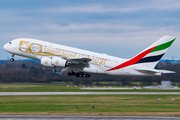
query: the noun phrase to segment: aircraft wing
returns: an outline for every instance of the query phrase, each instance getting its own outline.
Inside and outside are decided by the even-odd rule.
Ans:
[[[92,60],[89,58],[68,58],[66,59],[74,62],[77,63],[85,63],[83,62],[87,63]]]
[[[160,70],[148,68],[133,68],[136,70],[140,72],[149,73],[177,73],[173,71],[164,70]]]
[[[83,69],[86,67],[89,67],[89,63],[88,62],[92,60],[89,58],[66,58],[67,61],[69,61],[68,65],[69,63],[69,67],[82,70]]]

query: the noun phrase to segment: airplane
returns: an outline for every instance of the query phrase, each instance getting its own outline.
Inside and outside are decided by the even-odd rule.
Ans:
[[[108,75],[117,76],[160,76],[165,73],[174,73],[176,72],[165,70],[161,70],[155,69],[155,67],[159,61],[163,56],[168,49],[175,40],[177,38],[170,36],[164,36],[158,40],[154,43],[138,54],[130,59],[125,59],[112,56],[105,54],[98,53],[67,46],[62,45],[44,41],[35,39],[27,38],[21,38],[15,39],[5,44],[3,48],[13,56],[10,60],[12,63],[14,60],[14,55],[17,55],[29,58],[36,59],[40,61],[42,66],[55,68],[58,67],[70,69],[71,71],[67,73],[68,76],[83,77],[88,77],[92,76],[89,73]]]

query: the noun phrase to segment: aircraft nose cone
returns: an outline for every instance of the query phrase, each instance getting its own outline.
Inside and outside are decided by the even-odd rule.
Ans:
[[[5,51],[6,49],[6,52],[8,48],[6,43],[3,47]]]

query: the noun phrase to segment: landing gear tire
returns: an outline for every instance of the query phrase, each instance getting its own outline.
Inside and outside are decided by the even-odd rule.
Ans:
[[[14,58],[11,58],[10,61],[13,62],[14,62]]]
[[[86,78],[87,76],[87,74],[84,74],[83,77]]]
[[[68,76],[74,76],[76,74],[72,69],[72,71],[67,73]]]
[[[80,73],[78,71],[75,75],[76,77],[80,77]]]
[[[83,77],[83,74],[80,74],[79,77]]]
[[[76,73],[72,71],[71,74],[73,75],[77,74]]]
[[[87,77],[90,78],[92,76],[89,74],[87,74]]]
[[[67,75],[70,76],[73,74],[70,72],[68,72]]]
[[[76,72],[76,73],[72,71],[73,72],[68,72],[67,74],[68,76],[72,76],[84,78],[88,78],[92,76],[91,75],[87,73],[81,72]]]

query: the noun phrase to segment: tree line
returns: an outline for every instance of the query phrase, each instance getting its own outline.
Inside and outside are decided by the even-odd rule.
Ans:
[[[131,77],[125,76],[127,77],[119,76],[111,76],[103,75],[91,74],[91,78],[78,78],[70,76],[71,77],[67,76],[67,74],[68,70],[63,72],[60,76],[60,74],[61,68],[57,68],[57,72],[55,73],[53,72],[53,68],[46,68],[44,67],[39,63],[32,61],[23,61],[19,60],[12,63],[7,61],[3,63],[0,64],[0,82],[3,83],[19,82],[38,83],[46,83],[59,82],[63,82],[68,84],[70,82],[78,85],[79,84],[94,84],[99,85],[101,81],[102,82],[110,82],[108,83],[114,82],[118,85],[129,85],[133,83],[131,82],[140,82],[144,84],[145,85],[150,85],[154,82],[156,82],[160,83],[161,80],[170,80],[173,82],[179,82],[180,74],[180,63],[176,63],[176,64],[168,62],[159,62],[156,67],[156,69],[162,69],[174,71],[177,73],[173,74],[165,74],[161,76],[151,77]]]

